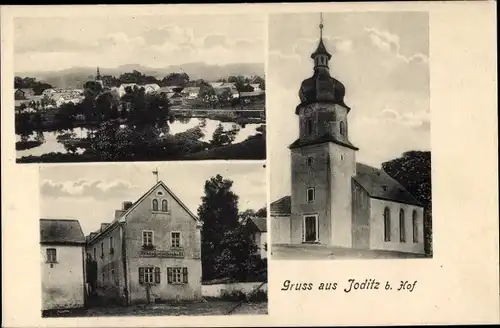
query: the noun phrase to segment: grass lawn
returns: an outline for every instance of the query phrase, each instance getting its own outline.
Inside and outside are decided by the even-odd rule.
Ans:
[[[264,315],[268,313],[268,302],[250,303],[242,303],[241,306],[235,307],[240,303],[236,302],[214,300],[201,303],[167,304],[137,305],[126,307],[121,307],[117,306],[111,307],[104,307],[76,310],[71,310],[55,312],[44,314],[44,317],[88,317],[111,316],[177,316],[210,315],[234,315],[253,314]]]
[[[321,245],[272,245],[271,250],[271,256],[275,259],[301,260],[336,259],[399,259],[428,258],[427,256],[422,254],[414,254],[401,252],[377,250],[362,250],[337,247],[329,247]]]

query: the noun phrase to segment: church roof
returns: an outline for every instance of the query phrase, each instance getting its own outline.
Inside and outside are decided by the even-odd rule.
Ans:
[[[342,141],[337,139],[332,136],[328,135],[324,135],[324,136],[310,140],[301,140],[300,138],[293,142],[289,147],[291,149],[297,148],[305,146],[314,145],[323,143],[328,142],[332,142],[336,144],[350,148],[354,150],[358,150],[360,148],[355,147],[353,144],[348,141]]]
[[[311,58],[313,58],[313,59],[318,55],[327,55],[329,60],[333,56],[328,52],[323,42],[323,41],[322,37],[321,37],[317,48],[314,53],[311,54]]]
[[[40,219],[40,243],[57,244],[85,244],[85,237],[82,230],[78,220],[58,219]]]
[[[401,184],[391,177],[381,169],[376,168],[360,163],[356,163],[356,175],[354,179],[369,195],[370,197],[380,199],[394,201],[402,203],[420,206],[424,206],[414,198]]]
[[[271,203],[270,206],[271,216],[290,216],[291,214],[291,196],[285,196]]]

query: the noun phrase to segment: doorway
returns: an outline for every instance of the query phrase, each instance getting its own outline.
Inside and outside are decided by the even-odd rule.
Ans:
[[[305,217],[304,215],[303,230],[303,237],[304,235],[303,241],[307,243],[318,242],[319,237],[318,224],[318,216],[316,215],[306,215]]]

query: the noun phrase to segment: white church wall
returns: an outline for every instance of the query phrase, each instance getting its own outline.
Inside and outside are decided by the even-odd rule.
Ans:
[[[272,244],[289,244],[291,240],[290,221],[290,217],[289,216],[285,217],[271,217],[271,225],[272,233],[271,240]]]
[[[370,249],[388,250],[424,254],[423,218],[423,208],[421,207],[372,198],[370,201],[371,212],[370,219],[371,230],[370,237]],[[387,242],[384,239],[384,210],[386,206],[390,209],[391,217],[391,240]],[[400,209],[403,209],[405,213],[405,222],[406,242],[400,242],[400,230],[399,217]],[[417,216],[418,238],[416,243],[413,242],[413,231],[412,216],[413,210],[417,210]]]

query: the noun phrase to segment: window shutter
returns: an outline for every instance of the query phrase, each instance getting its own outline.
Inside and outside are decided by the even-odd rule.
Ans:
[[[183,267],[183,283],[188,283],[188,269],[187,267]]]
[[[170,267],[168,267],[167,270],[167,275],[168,283],[171,284],[173,280],[173,269]]]
[[[144,284],[144,279],[145,271],[143,267],[139,267],[139,282],[140,284]]]
[[[154,271],[155,273],[155,283],[159,284],[160,282],[160,269],[159,267],[155,267]]]

